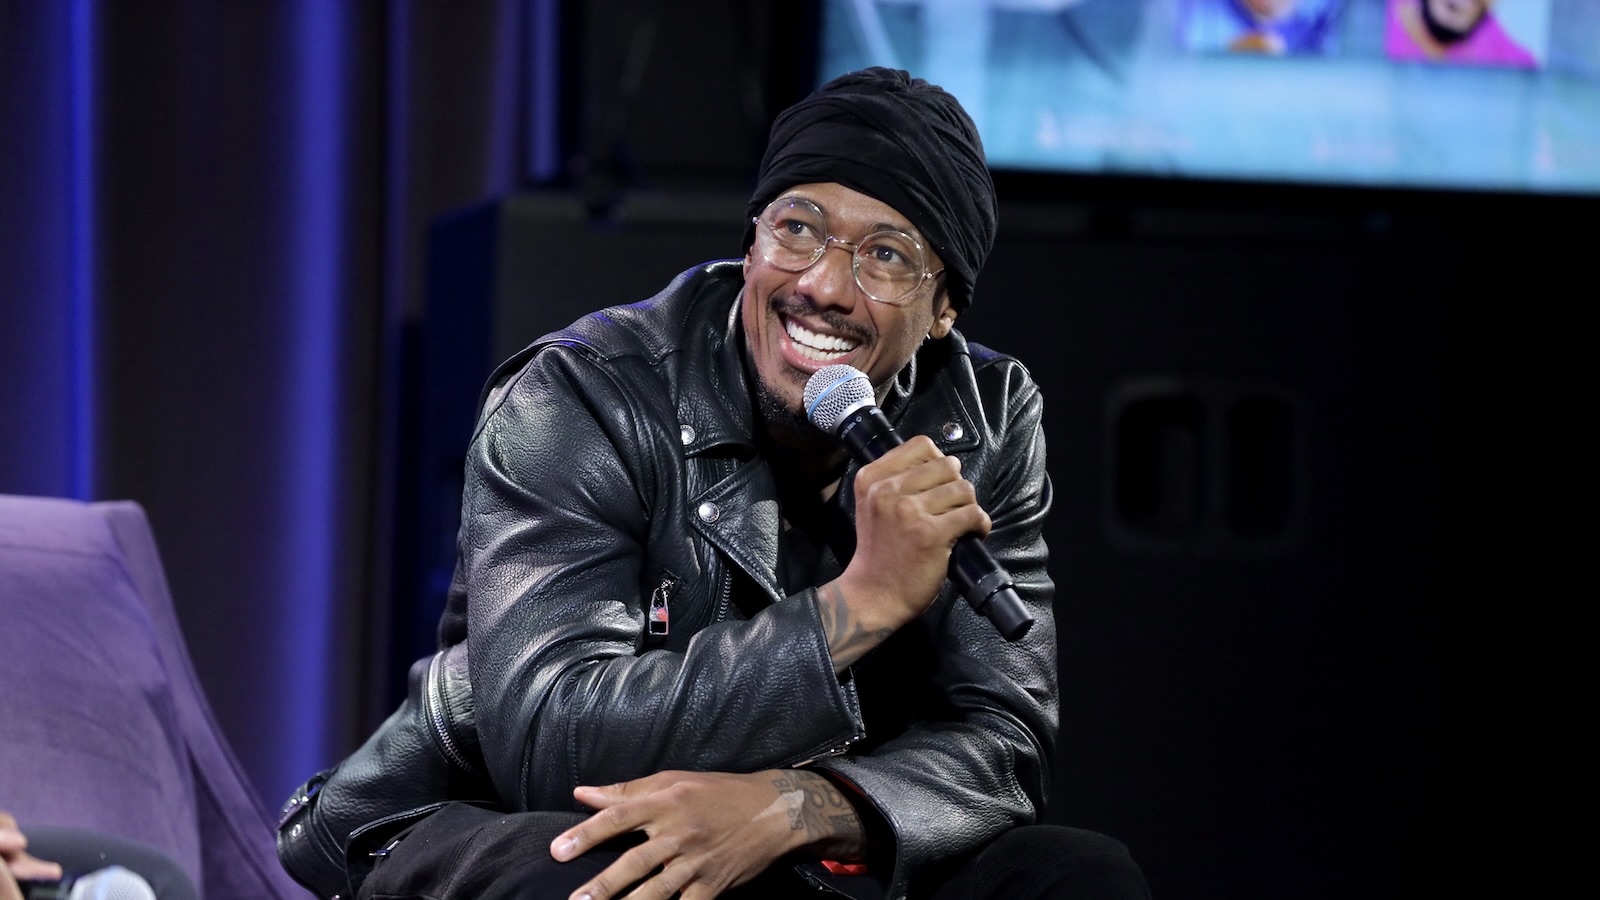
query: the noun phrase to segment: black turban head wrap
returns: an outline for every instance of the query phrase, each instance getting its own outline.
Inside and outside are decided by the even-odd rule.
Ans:
[[[752,219],[784,191],[801,184],[833,182],[875,198],[907,217],[944,262],[951,301],[959,312],[970,304],[977,276],[993,244],[997,223],[995,192],[977,129],[957,100],[944,90],[904,71],[875,67],[840,76],[779,115],[772,128],[748,214]],[[742,247],[747,253],[754,240],[754,224],[747,226]]]

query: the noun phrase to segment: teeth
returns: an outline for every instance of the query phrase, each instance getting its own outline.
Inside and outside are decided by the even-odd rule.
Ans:
[[[835,359],[855,349],[859,343],[836,336],[821,334],[810,330],[791,320],[785,319],[785,329],[797,349],[806,357],[819,360]]]

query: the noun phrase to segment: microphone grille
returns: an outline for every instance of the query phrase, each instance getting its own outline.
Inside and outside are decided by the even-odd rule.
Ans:
[[[93,871],[77,879],[72,886],[69,896],[70,900],[156,900],[156,896],[150,884],[139,875],[124,867],[115,865],[110,867]]]
[[[836,432],[840,423],[850,414],[863,406],[873,404],[875,399],[871,383],[866,374],[844,363],[822,367],[808,379],[804,395],[807,416],[817,427],[831,434]]]

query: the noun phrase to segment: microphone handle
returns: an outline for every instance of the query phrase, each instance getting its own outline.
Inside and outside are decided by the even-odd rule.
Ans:
[[[1006,640],[1015,641],[1025,635],[1035,621],[1016,592],[1010,576],[994,559],[978,535],[969,532],[958,539],[950,555],[949,576],[973,610],[988,619]],[[866,405],[845,417],[838,427],[838,437],[855,459],[864,464],[873,461],[904,442],[876,405]]]
[[[951,556],[949,576],[975,611],[989,620],[1007,641],[1016,641],[1025,635],[1035,621],[1017,593],[1009,575],[994,559],[983,542],[976,534],[969,533],[959,538]]]
[[[876,405],[866,405],[846,416],[839,424],[837,433],[838,437],[855,459],[865,464],[877,459],[904,442]]]

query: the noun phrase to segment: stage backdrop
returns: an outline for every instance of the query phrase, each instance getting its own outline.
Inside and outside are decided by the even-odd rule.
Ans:
[[[334,0],[253,3],[0,0],[0,492],[138,500],[149,509],[193,656],[224,727],[264,797],[274,806],[296,783],[348,750],[386,703],[389,558],[399,334],[418,301],[421,232],[430,216],[505,189],[522,166],[522,75],[528,4],[511,0],[462,5]]]
[[[268,803],[351,748],[392,704],[397,660],[428,643],[434,569],[446,567],[460,425],[429,415],[428,387],[463,391],[512,346],[583,305],[638,299],[648,286],[579,292],[563,280],[578,263],[663,277],[689,263],[681,247],[738,206],[778,72],[799,79],[809,37],[780,13],[806,4],[725,2],[697,20],[653,0],[540,2],[0,0],[0,492],[137,499],[148,507],[199,673],[229,737]],[[1558,667],[1571,589],[1554,576],[1584,562],[1590,381],[1582,315],[1592,306],[1595,197],[1341,189],[1151,178],[1001,179],[1002,232],[964,331],[1027,362],[1045,391],[1055,503],[1049,534],[1062,630],[1063,726],[1052,820],[1105,830],[1129,842],[1159,897],[1412,896],[1490,880],[1470,852],[1509,797],[1545,796],[1523,779],[1567,777],[1543,756],[1558,726],[1537,721],[1550,688],[1579,682]],[[1518,760],[1498,755],[1505,742],[1537,748]],[[529,175],[567,183],[528,190]]]

